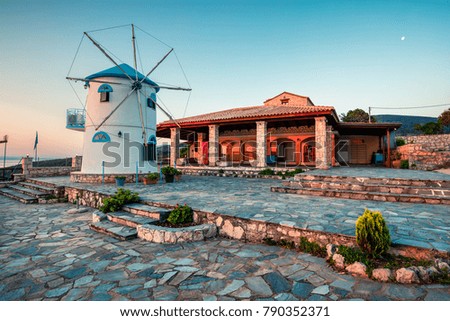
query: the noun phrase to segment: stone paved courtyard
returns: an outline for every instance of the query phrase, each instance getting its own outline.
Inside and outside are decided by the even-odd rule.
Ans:
[[[270,191],[271,186],[281,185],[281,180],[196,176],[183,176],[182,181],[173,184],[143,185],[127,184],[126,188],[137,191],[143,199],[172,205],[185,203],[196,209],[234,216],[283,224],[313,230],[344,234],[354,236],[355,223],[357,218],[363,213],[365,208],[381,211],[389,226],[393,242],[401,244],[450,251],[450,211],[449,206],[424,204],[366,201],[276,193]],[[112,193],[117,189],[114,184],[101,185],[70,183],[68,177],[52,177],[39,179],[59,184],[82,187],[88,189]],[[450,177],[449,175],[417,171],[403,171],[397,170],[397,172],[408,172],[425,177]],[[365,171],[373,176],[378,168],[373,169],[369,168]],[[387,175],[385,170],[379,175]]]
[[[259,300],[450,300],[450,287],[441,285],[408,285],[386,284],[339,274],[331,270],[323,259],[290,250],[262,245],[250,244],[218,238],[206,242],[177,245],[152,244],[140,240],[120,241],[92,231],[88,229],[92,211],[74,215],[64,213],[73,206],[67,204],[45,205],[24,205],[0,196],[0,300],[241,300],[246,299]]]

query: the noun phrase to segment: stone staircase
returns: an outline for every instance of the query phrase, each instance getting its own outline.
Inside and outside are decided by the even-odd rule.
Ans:
[[[417,203],[438,204],[450,205],[450,181],[428,180],[398,179],[339,176],[305,175],[297,175],[293,180],[285,181],[281,187],[271,187],[271,191],[275,192],[305,195],[331,197],[362,200]]]
[[[154,223],[158,221],[164,220],[168,217],[170,210],[166,209],[139,203],[131,203],[133,204],[128,204],[122,207],[122,211],[115,212],[104,214],[97,210],[93,215],[93,223],[90,224],[90,228],[96,231],[113,237],[122,240],[128,240],[137,238],[137,227],[141,225]]]
[[[4,187],[0,188],[0,195],[2,195],[18,201],[25,204],[38,203],[40,199],[44,199],[51,196],[57,196],[57,191],[54,187],[50,187],[43,185],[36,184],[36,181],[28,181],[15,183],[5,184]]]

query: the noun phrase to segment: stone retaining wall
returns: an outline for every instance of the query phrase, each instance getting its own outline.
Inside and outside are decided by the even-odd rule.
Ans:
[[[450,134],[443,134],[439,135],[427,135],[405,136],[401,136],[397,137],[405,140],[406,144],[419,144],[423,146],[423,150],[430,151],[450,151]]]
[[[28,176],[26,177],[41,177],[60,176],[66,176],[70,174],[73,169],[72,168],[72,167],[67,166],[69,167],[32,167],[28,169]]]
[[[437,150],[433,147],[428,149],[427,145],[417,144],[408,144],[403,146],[397,147],[397,150],[401,155],[402,160],[408,160],[410,169],[429,170],[433,170],[441,168],[450,168],[450,151],[441,151]]]
[[[92,207],[93,208],[99,208],[103,203],[103,199],[109,197],[111,195],[94,191],[92,191],[80,188],[73,187],[69,187],[65,186],[65,196],[67,196],[68,202],[73,203],[77,201],[79,202],[79,205]]]
[[[104,183],[115,183],[115,176],[124,176],[126,179],[126,183],[136,183],[136,174],[105,174],[104,176],[100,174],[89,174],[78,172],[70,172],[70,181],[73,182],[83,183],[100,184],[102,183],[102,179],[104,179]],[[142,183],[143,179],[147,174],[138,174],[138,181]]]

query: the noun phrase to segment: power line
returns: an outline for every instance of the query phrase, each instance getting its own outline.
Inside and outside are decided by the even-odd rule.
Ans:
[[[371,106],[368,108],[373,109],[412,109],[427,108],[442,107],[446,106],[450,106],[450,103],[445,103],[447,104],[428,105],[424,106],[410,106],[392,107],[373,107]]]

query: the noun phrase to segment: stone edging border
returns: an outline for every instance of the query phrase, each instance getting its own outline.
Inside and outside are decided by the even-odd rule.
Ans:
[[[144,240],[155,243],[164,243],[175,244],[187,242],[203,241],[209,238],[217,237],[217,227],[213,224],[203,224],[195,226],[177,228],[173,228],[147,224],[137,226],[138,237]]]

